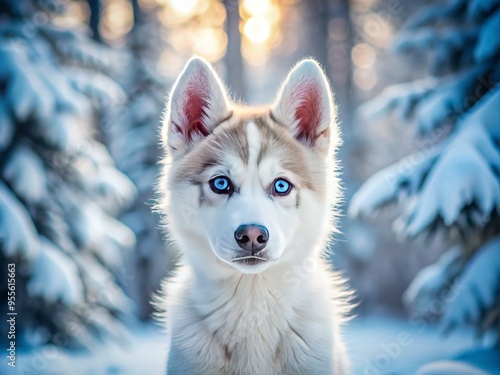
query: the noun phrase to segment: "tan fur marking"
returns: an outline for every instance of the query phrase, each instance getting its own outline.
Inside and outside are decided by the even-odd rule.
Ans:
[[[203,140],[180,161],[183,164],[176,179],[182,181],[188,181],[192,183],[201,183],[200,177],[204,170],[213,166],[224,164],[224,158],[228,153],[240,158],[244,163],[248,163],[249,149],[245,124],[252,120],[261,134],[262,143],[257,160],[258,165],[267,156],[273,156],[279,159],[282,167],[300,177],[302,186],[308,189],[322,193],[326,191],[325,183],[321,181],[322,171],[324,167],[324,160],[313,151],[309,150],[294,138],[287,127],[273,120],[269,109],[261,108],[252,114],[247,107],[241,108],[233,108],[231,119],[216,127],[213,133]],[[296,205],[300,204],[299,197]]]
[[[215,131],[199,144],[180,161],[184,165],[179,169],[180,173],[176,176],[178,180],[187,181],[194,183],[200,182],[200,176],[206,169],[216,165],[224,164],[224,155],[229,153],[239,157],[244,163],[248,163],[249,152],[245,129],[243,122],[239,121],[219,126]]]
[[[284,126],[274,124],[265,118],[260,118],[255,121],[261,133],[263,141],[258,159],[259,164],[265,156],[270,155],[278,157],[283,168],[289,170],[301,178],[301,182],[303,186],[311,190],[315,190],[314,180],[308,163],[309,159],[307,151],[299,142],[295,140]]]

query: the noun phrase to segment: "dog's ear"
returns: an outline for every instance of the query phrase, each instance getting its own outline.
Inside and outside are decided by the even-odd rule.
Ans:
[[[189,61],[173,86],[168,103],[163,125],[162,135],[164,144],[174,157],[184,154],[195,144],[213,131],[216,125],[229,116],[227,92],[219,78],[209,63],[198,57],[194,57]]]
[[[336,121],[336,110],[327,78],[316,61],[308,59],[300,62],[293,68],[279,90],[276,100],[271,111],[273,117],[280,123],[289,128],[295,138],[304,145],[321,152],[327,152],[329,148],[331,139],[338,139],[338,129]]]

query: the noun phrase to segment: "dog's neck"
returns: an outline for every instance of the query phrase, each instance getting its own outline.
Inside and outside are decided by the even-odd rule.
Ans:
[[[249,298],[263,298],[275,300],[279,300],[283,298],[293,298],[300,291],[307,290],[310,286],[310,280],[312,275],[325,268],[329,268],[324,260],[319,257],[310,257],[305,260],[294,265],[290,263],[277,264],[260,273],[254,274],[245,274],[229,268],[222,276],[196,270],[187,265],[191,270],[189,273],[192,283],[191,298],[201,305],[205,303],[211,305],[215,306],[218,302],[223,303],[229,299],[234,299],[234,297]]]

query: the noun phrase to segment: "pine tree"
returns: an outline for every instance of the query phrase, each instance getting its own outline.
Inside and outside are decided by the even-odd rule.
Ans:
[[[123,84],[127,89],[128,96],[126,101],[104,122],[111,154],[120,169],[136,184],[138,191],[137,199],[120,217],[135,233],[137,242],[127,268],[128,277],[122,280],[133,299],[137,302],[138,314],[141,319],[149,319],[154,310],[151,304],[152,296],[159,288],[162,279],[172,270],[174,263],[174,252],[168,247],[160,229],[159,216],[151,213],[154,197],[154,186],[159,172],[159,164],[161,148],[158,146],[160,122],[165,103],[165,98],[170,83],[156,73],[156,65],[164,46],[158,31],[162,29],[156,16],[156,9],[151,12],[143,11],[134,0],[134,26],[127,38],[127,49],[130,63]]]
[[[395,232],[406,238],[429,237],[436,233],[446,233],[450,247],[437,262],[423,269],[405,292],[404,300],[419,317],[440,316],[445,332],[462,325],[472,324],[480,335],[491,332],[496,339],[495,346],[500,349],[500,98],[500,74],[500,2],[496,0],[454,0],[443,4],[426,6],[411,18],[395,39],[394,50],[417,58],[426,57],[429,62],[429,76],[422,79],[389,87],[377,97],[359,108],[358,115],[365,120],[379,115],[396,114],[401,122],[413,122],[421,136],[428,140],[428,147],[375,174],[360,188],[351,201],[350,212],[353,216],[368,216],[390,203],[397,202],[403,207],[402,213],[394,223]],[[441,304],[444,308],[432,308]]]
[[[59,28],[64,9],[57,0],[35,1],[1,0],[0,5],[1,20],[0,44],[0,276],[6,281],[7,264],[14,263],[16,270],[16,311],[21,318],[17,322],[17,333],[32,343],[52,342],[58,345],[88,346],[96,336],[118,336],[121,332],[118,318],[128,315],[130,302],[116,282],[114,275],[122,271],[125,252],[135,244],[134,232],[115,218],[122,209],[132,202],[136,193],[135,186],[126,176],[117,170],[106,148],[97,138],[99,134],[95,125],[110,107],[124,99],[124,92],[108,75],[119,59],[107,47],[92,40],[84,27]],[[7,285],[2,281],[0,288],[3,302],[7,300]],[[6,313],[6,304],[1,305],[2,314]]]

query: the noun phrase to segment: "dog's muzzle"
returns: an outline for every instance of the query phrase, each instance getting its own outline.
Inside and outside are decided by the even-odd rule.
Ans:
[[[240,248],[249,253],[247,255],[255,256],[265,248],[268,242],[269,238],[269,232],[266,227],[261,225],[251,224],[245,224],[238,227],[234,234],[235,239]]]

